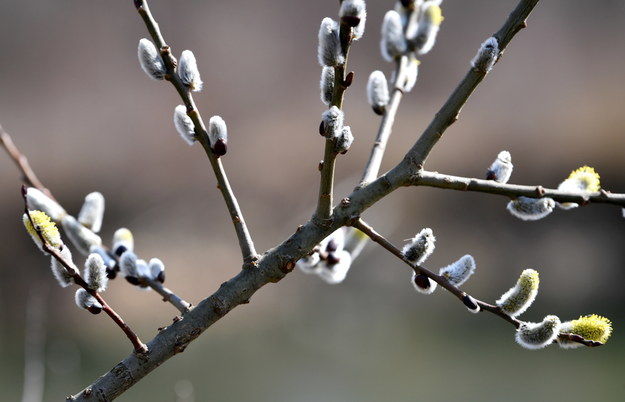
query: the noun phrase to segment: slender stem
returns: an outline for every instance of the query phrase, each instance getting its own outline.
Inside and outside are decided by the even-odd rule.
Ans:
[[[252,238],[246,224],[240,207],[228,180],[222,164],[219,158],[212,150],[205,125],[189,90],[182,82],[176,71],[176,61],[164,39],[158,25],[150,11],[147,0],[135,1],[139,14],[142,18],[152,38],[160,50],[166,69],[166,78],[176,89],[187,108],[187,112],[194,124],[198,140],[204,149],[216,177],[219,189],[225,201],[235,229],[244,262],[251,263],[258,258]]]
[[[30,186],[37,188],[49,197],[54,200],[52,193],[46,188],[38,178],[30,166],[27,159],[19,150],[15,145],[10,135],[0,126],[0,142],[12,159],[13,159],[23,176],[24,181]]]
[[[146,277],[141,277],[139,280],[147,285],[163,297],[163,301],[171,303],[174,306],[180,311],[182,315],[186,314],[193,306],[179,297],[170,290],[162,285],[163,284],[153,279]]]
[[[326,138],[325,144],[323,161],[321,165],[319,195],[315,217],[322,223],[330,219],[332,214],[334,181],[336,161],[338,154],[335,148],[336,138]],[[351,82],[346,82],[346,69],[349,51],[352,41],[352,28],[341,22],[339,35],[344,58],[344,64],[335,67],[335,76],[334,89],[330,106],[336,106],[341,110],[345,92]]]
[[[595,193],[574,193],[545,188],[541,186],[533,186],[509,184],[498,183],[493,180],[486,180],[448,175],[422,170],[412,177],[412,184],[416,186],[425,186],[464,191],[480,192],[501,195],[513,198],[520,196],[532,197],[533,198],[548,197],[560,202],[573,202],[581,205],[585,205],[589,203],[605,203],[619,205],[625,207],[625,194],[614,194],[603,190]]]
[[[422,166],[435,144],[439,141],[446,129],[458,119],[461,109],[475,89],[484,78],[487,73],[471,68],[436,115],[433,120],[407,154],[404,160],[412,166]],[[516,33],[526,26],[526,19],[537,4],[539,0],[521,0],[517,6],[509,16],[507,20],[499,31],[493,35],[498,39],[500,54],[504,51],[510,41]]]
[[[510,316],[497,306],[476,299],[449,282],[444,276],[438,275],[424,267],[412,263],[406,259],[400,249],[396,247],[361,219],[359,218],[352,221],[351,225],[366,234],[372,240],[397,257],[411,267],[415,273],[424,275],[434,281],[454,295],[462,302],[469,296],[480,307],[480,311],[487,311],[503,319],[511,324],[518,329],[524,322]],[[576,335],[563,333],[558,336],[564,337],[574,342],[580,343],[586,346],[601,346],[602,343],[588,340]]]

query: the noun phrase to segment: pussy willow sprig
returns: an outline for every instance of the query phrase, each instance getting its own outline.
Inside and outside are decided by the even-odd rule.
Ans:
[[[257,255],[252,238],[245,222],[243,214],[229,182],[220,157],[211,146],[209,138],[209,133],[191,94],[191,90],[176,71],[177,61],[173,55],[171,48],[167,45],[158,25],[149,8],[147,1],[135,0],[134,4],[157,48],[164,63],[165,69],[164,79],[172,84],[180,96],[186,108],[188,116],[192,120],[198,140],[204,149],[209,160],[217,180],[219,189],[225,201],[235,229],[244,262],[251,263],[255,261]]]
[[[67,270],[67,274],[72,278],[72,281],[83,289],[90,295],[95,298],[101,306],[101,308],[120,328],[131,342],[136,353],[144,354],[148,351],[146,346],[133,331],[124,321],[106,302],[99,293],[90,286],[80,274],[80,272],[73,262],[66,259],[62,256],[57,247],[51,246],[47,237],[43,233],[41,229],[34,223],[29,209],[25,206],[25,213],[31,225],[34,229],[41,243],[42,250],[51,256]],[[25,189],[23,190],[25,204],[26,204]]]

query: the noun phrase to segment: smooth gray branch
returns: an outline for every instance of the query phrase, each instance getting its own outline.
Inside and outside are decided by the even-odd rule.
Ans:
[[[506,196],[510,198],[514,198],[521,196],[536,198],[544,197],[548,197],[562,203],[572,202],[581,205],[585,205],[589,203],[604,203],[613,204],[625,207],[625,194],[615,194],[602,190],[598,192],[590,193],[574,193],[545,188],[539,185],[535,186],[497,183],[493,180],[487,180],[447,175],[436,172],[431,172],[422,170],[412,177],[412,185],[417,186],[426,186],[463,191],[481,192]]]

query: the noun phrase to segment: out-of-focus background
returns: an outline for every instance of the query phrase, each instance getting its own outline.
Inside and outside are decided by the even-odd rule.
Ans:
[[[473,315],[442,290],[428,297],[413,292],[408,268],[372,243],[367,247],[343,284],[333,287],[298,271],[258,292],[248,305],[239,307],[174,358],[120,397],[119,401],[430,401],[625,400],[625,396],[624,221],[620,208],[600,204],[554,214],[539,222],[521,222],[508,214],[502,197],[424,188],[399,189],[366,213],[366,219],[398,246],[425,226],[433,228],[438,248],[427,264],[435,270],[470,252],[477,260],[477,274],[463,287],[478,298],[493,302],[514,283],[523,268],[539,269],[542,285],[536,304],[521,318],[535,322],[552,313],[566,320],[594,312],[612,318],[615,330],[609,345],[596,349],[526,351],[514,343],[512,326],[488,314]],[[86,194],[97,189],[106,196],[107,208],[102,235],[107,243],[115,229],[124,226],[134,231],[138,255],[161,258],[167,266],[167,286],[192,303],[198,303],[241,268],[236,239],[209,165],[199,147],[188,147],[174,130],[171,117],[179,99],[170,84],[149,80],[137,65],[136,46],[147,31],[130,2],[30,1],[0,1],[0,122],[27,156],[36,172],[70,213],[77,213]],[[277,245],[312,215],[323,143],[316,131],[323,108],[318,95],[317,30],[323,16],[337,17],[337,1],[154,1],[150,6],[175,54],[192,48],[202,73],[205,89],[194,97],[206,120],[215,113],[227,120],[230,136],[229,152],[223,160],[259,251]],[[510,150],[515,167],[511,182],[555,187],[573,169],[586,164],[598,169],[604,189],[625,193],[625,2],[617,1],[550,0],[540,3],[521,32],[430,155],[426,168],[452,174],[481,177],[499,151]],[[49,272],[48,259],[37,252],[21,225],[20,175],[7,155],[0,155],[0,400],[21,400],[27,308],[38,293],[45,298],[45,401],[57,401],[89,384],[131,352],[130,344],[106,316],[92,316],[74,306],[73,290],[58,287]],[[499,28],[517,1],[447,0],[442,4],[445,18],[435,49],[422,59],[417,86],[403,101],[382,169],[397,163],[464,75],[480,43]],[[349,153],[338,161],[339,200],[357,182],[380,120],[365,102],[365,83],[372,69],[393,70],[379,55],[379,34],[382,17],[393,1],[370,1],[365,37],[351,48],[349,67],[357,74],[345,102],[346,118],[357,139]],[[146,342],[177,313],[154,293],[139,291],[116,279],[104,296]]]

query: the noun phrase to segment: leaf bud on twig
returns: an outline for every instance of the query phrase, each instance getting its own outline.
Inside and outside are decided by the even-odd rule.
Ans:
[[[85,200],[78,215],[78,222],[95,233],[98,233],[101,229],[105,207],[105,200],[103,195],[99,192],[92,192],[85,197]]]
[[[442,15],[442,10],[437,2],[425,2],[421,8],[421,12],[417,32],[414,40],[418,55],[423,55],[429,52],[433,47],[441,24],[444,18]]]
[[[471,61],[471,66],[475,69],[485,74],[489,72],[492,68],[496,62],[499,55],[499,51],[498,42],[495,37],[490,37],[483,42],[480,47],[477,53]]]
[[[525,221],[533,221],[542,219],[551,213],[555,206],[555,201],[549,197],[533,198],[522,196],[520,196],[515,199],[510,201],[507,206],[508,211],[514,216]]]
[[[556,338],[559,332],[560,324],[560,319],[554,315],[548,315],[539,323],[522,323],[517,330],[515,337],[516,341],[523,347],[527,349],[540,349],[552,343]]]
[[[51,221],[49,216],[41,211],[33,210],[23,215],[23,222],[27,231],[40,250],[46,254],[43,248],[43,243],[39,234],[40,233],[48,245],[54,248],[58,249],[63,245],[59,231],[55,224]]]
[[[67,213],[61,205],[36,188],[30,186],[26,191],[26,201],[29,209],[42,211],[51,218],[54,222],[60,222]]]
[[[335,83],[335,71],[334,67],[324,66],[322,69],[320,84],[320,97],[323,104],[330,105],[332,102]]]
[[[445,267],[440,269],[439,274],[447,279],[452,285],[457,286],[461,286],[475,271],[476,265],[474,259],[471,255],[465,255],[455,262]]]
[[[104,261],[100,255],[96,253],[90,253],[85,262],[84,278],[90,288],[98,292],[104,292],[108,283],[108,280],[106,268]]]
[[[387,61],[392,61],[406,52],[407,46],[406,39],[403,32],[401,17],[397,11],[393,10],[389,10],[385,15],[382,26],[381,33],[381,40],[380,44],[382,57]]]
[[[166,73],[165,65],[159,52],[151,41],[145,38],[144,38],[139,41],[138,50],[138,57],[142,70],[151,78],[157,80],[163,80]]]
[[[560,327],[560,333],[565,334],[572,334],[577,335],[588,341],[600,342],[602,344],[606,343],[612,332],[612,324],[610,320],[604,317],[593,314],[592,315],[582,316],[579,319],[563,322]],[[578,342],[574,342],[565,337],[558,337],[557,340],[558,344],[563,348],[575,348],[583,345]]]
[[[436,238],[430,228],[424,228],[403,247],[402,254],[408,262],[419,265],[423,263],[432,253],[434,251]]]
[[[353,40],[358,40],[363,36],[366,22],[366,5],[364,0],[344,0],[341,4],[339,12],[339,16],[342,22],[352,27],[352,36]]]
[[[187,144],[192,145],[197,141],[197,137],[195,131],[194,125],[192,119],[188,116],[186,106],[182,105],[178,105],[175,109],[174,114],[174,124],[177,131],[181,137]]]
[[[112,249],[114,254],[119,257],[126,251],[134,251],[134,238],[131,231],[126,228],[121,228],[116,230],[113,236],[112,245]]]
[[[507,151],[501,151],[497,156],[496,160],[494,161],[488,169],[486,176],[486,180],[493,180],[499,183],[507,183],[511,175],[513,170],[513,166],[511,160],[511,154]]]
[[[432,294],[437,287],[437,283],[431,280],[424,274],[416,274],[416,272],[413,272],[411,281],[415,290],[421,293],[426,294]]]
[[[181,54],[179,61],[177,70],[180,78],[184,85],[194,92],[198,92],[202,90],[203,83],[200,76],[195,56],[191,50],[184,50]]]
[[[67,236],[75,247],[84,255],[89,255],[91,247],[97,247],[102,245],[102,239],[95,233],[81,224],[71,215],[66,215],[62,221],[62,226]]]
[[[318,36],[319,43],[318,44],[318,60],[321,66],[336,66],[344,64],[345,60],[342,52],[339,35],[339,27],[337,22],[330,18],[328,16],[322,20]]]
[[[211,117],[209,121],[208,128],[208,135],[213,152],[219,157],[225,155],[227,151],[227,138],[228,140],[227,127],[225,121],[219,116],[216,115]]]
[[[88,310],[91,314],[98,314],[102,311],[103,307],[98,301],[97,299],[90,294],[84,289],[80,287],[77,291],[75,295],[75,301],[78,307]]]
[[[521,274],[515,286],[510,289],[501,296],[495,303],[506,313],[512,317],[516,317],[526,311],[534,301],[538,293],[539,281],[539,274],[536,270],[530,269],[526,269]]]
[[[464,304],[471,313],[479,313],[481,310],[480,306],[477,303],[474,298],[469,295],[465,294],[462,299],[463,304]]]
[[[367,99],[374,112],[379,115],[383,115],[385,111],[385,108],[389,101],[389,93],[387,80],[383,72],[377,69],[370,74],[367,85]]]

